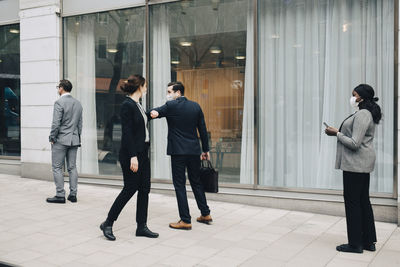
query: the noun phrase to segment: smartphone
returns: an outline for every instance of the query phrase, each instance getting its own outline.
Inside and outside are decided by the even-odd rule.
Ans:
[[[330,126],[325,122],[322,123],[328,128]]]

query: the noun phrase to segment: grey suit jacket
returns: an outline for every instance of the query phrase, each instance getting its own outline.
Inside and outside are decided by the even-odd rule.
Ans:
[[[375,125],[371,114],[367,109],[362,109],[346,119],[342,124],[340,131],[337,136],[336,169],[340,169],[344,171],[363,173],[369,173],[373,171],[376,157],[373,142],[375,130]]]
[[[82,111],[83,109],[81,103],[70,95],[60,97],[54,104],[53,118],[49,140],[50,142],[57,143],[68,146],[80,146],[81,142],[80,138],[82,130]]]

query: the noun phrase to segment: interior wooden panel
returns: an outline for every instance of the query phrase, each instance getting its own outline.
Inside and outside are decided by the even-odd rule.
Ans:
[[[177,70],[177,80],[182,82],[185,86],[185,94],[188,99],[198,102],[201,106],[204,113],[208,130],[211,134],[211,138],[214,142],[222,139],[241,139],[241,133],[243,113],[244,89],[244,68],[216,68],[212,69],[204,69],[182,70]]]

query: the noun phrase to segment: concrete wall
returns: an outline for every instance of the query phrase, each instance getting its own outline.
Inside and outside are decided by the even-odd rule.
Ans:
[[[54,102],[57,98],[57,92],[56,87],[62,75],[62,33],[60,11],[60,0],[20,0],[20,33],[21,55],[20,59],[21,67],[21,175],[25,177],[51,179],[51,148],[47,136],[49,135],[52,118],[53,106]]]
[[[398,118],[397,125],[397,148],[398,152],[397,159],[397,176],[399,181],[400,173],[400,151],[399,147],[400,133],[400,115],[399,117],[400,111],[400,92],[397,93],[398,98],[397,101],[398,105],[397,110],[397,120]],[[398,90],[399,92],[400,79],[399,81],[400,75],[400,64],[399,66],[400,59],[399,61],[400,42],[398,42],[397,52],[396,57],[397,55],[397,59],[395,62],[397,65],[397,80]],[[398,218],[397,222],[400,227],[400,193],[399,195],[400,189],[400,184],[398,180],[397,182],[397,190],[398,194],[397,203],[397,214]],[[400,36],[400,16],[398,15],[399,22],[398,20],[397,24],[397,35]],[[398,0],[397,6],[398,10],[397,9],[399,15],[400,14],[400,3],[399,5],[400,0]]]
[[[15,0],[3,0],[1,1],[0,2],[0,25],[5,25],[9,24],[18,23],[19,19],[19,1]]]

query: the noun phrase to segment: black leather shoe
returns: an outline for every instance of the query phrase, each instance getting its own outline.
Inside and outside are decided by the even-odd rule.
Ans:
[[[74,203],[77,202],[77,197],[73,195],[69,195],[67,199],[70,201]]]
[[[343,244],[338,246],[337,245],[336,250],[341,252],[356,253],[363,253],[363,249],[360,245],[360,247],[353,246],[348,244]]]
[[[136,231],[136,236],[141,236],[151,238],[156,238],[160,235],[157,233],[153,232],[149,229],[148,228],[146,224],[145,225],[139,226],[138,227]]]
[[[114,241],[116,240],[116,237],[113,235],[112,226],[108,226],[104,224],[106,223],[104,221],[100,226],[100,228],[103,232],[104,236],[109,240]]]
[[[47,198],[46,201],[49,203],[60,203],[62,204],[66,202],[65,197],[61,197],[55,196],[51,198]]]
[[[374,243],[370,243],[372,244],[364,244],[363,247],[364,250],[371,251],[373,252],[376,251],[376,247]]]

